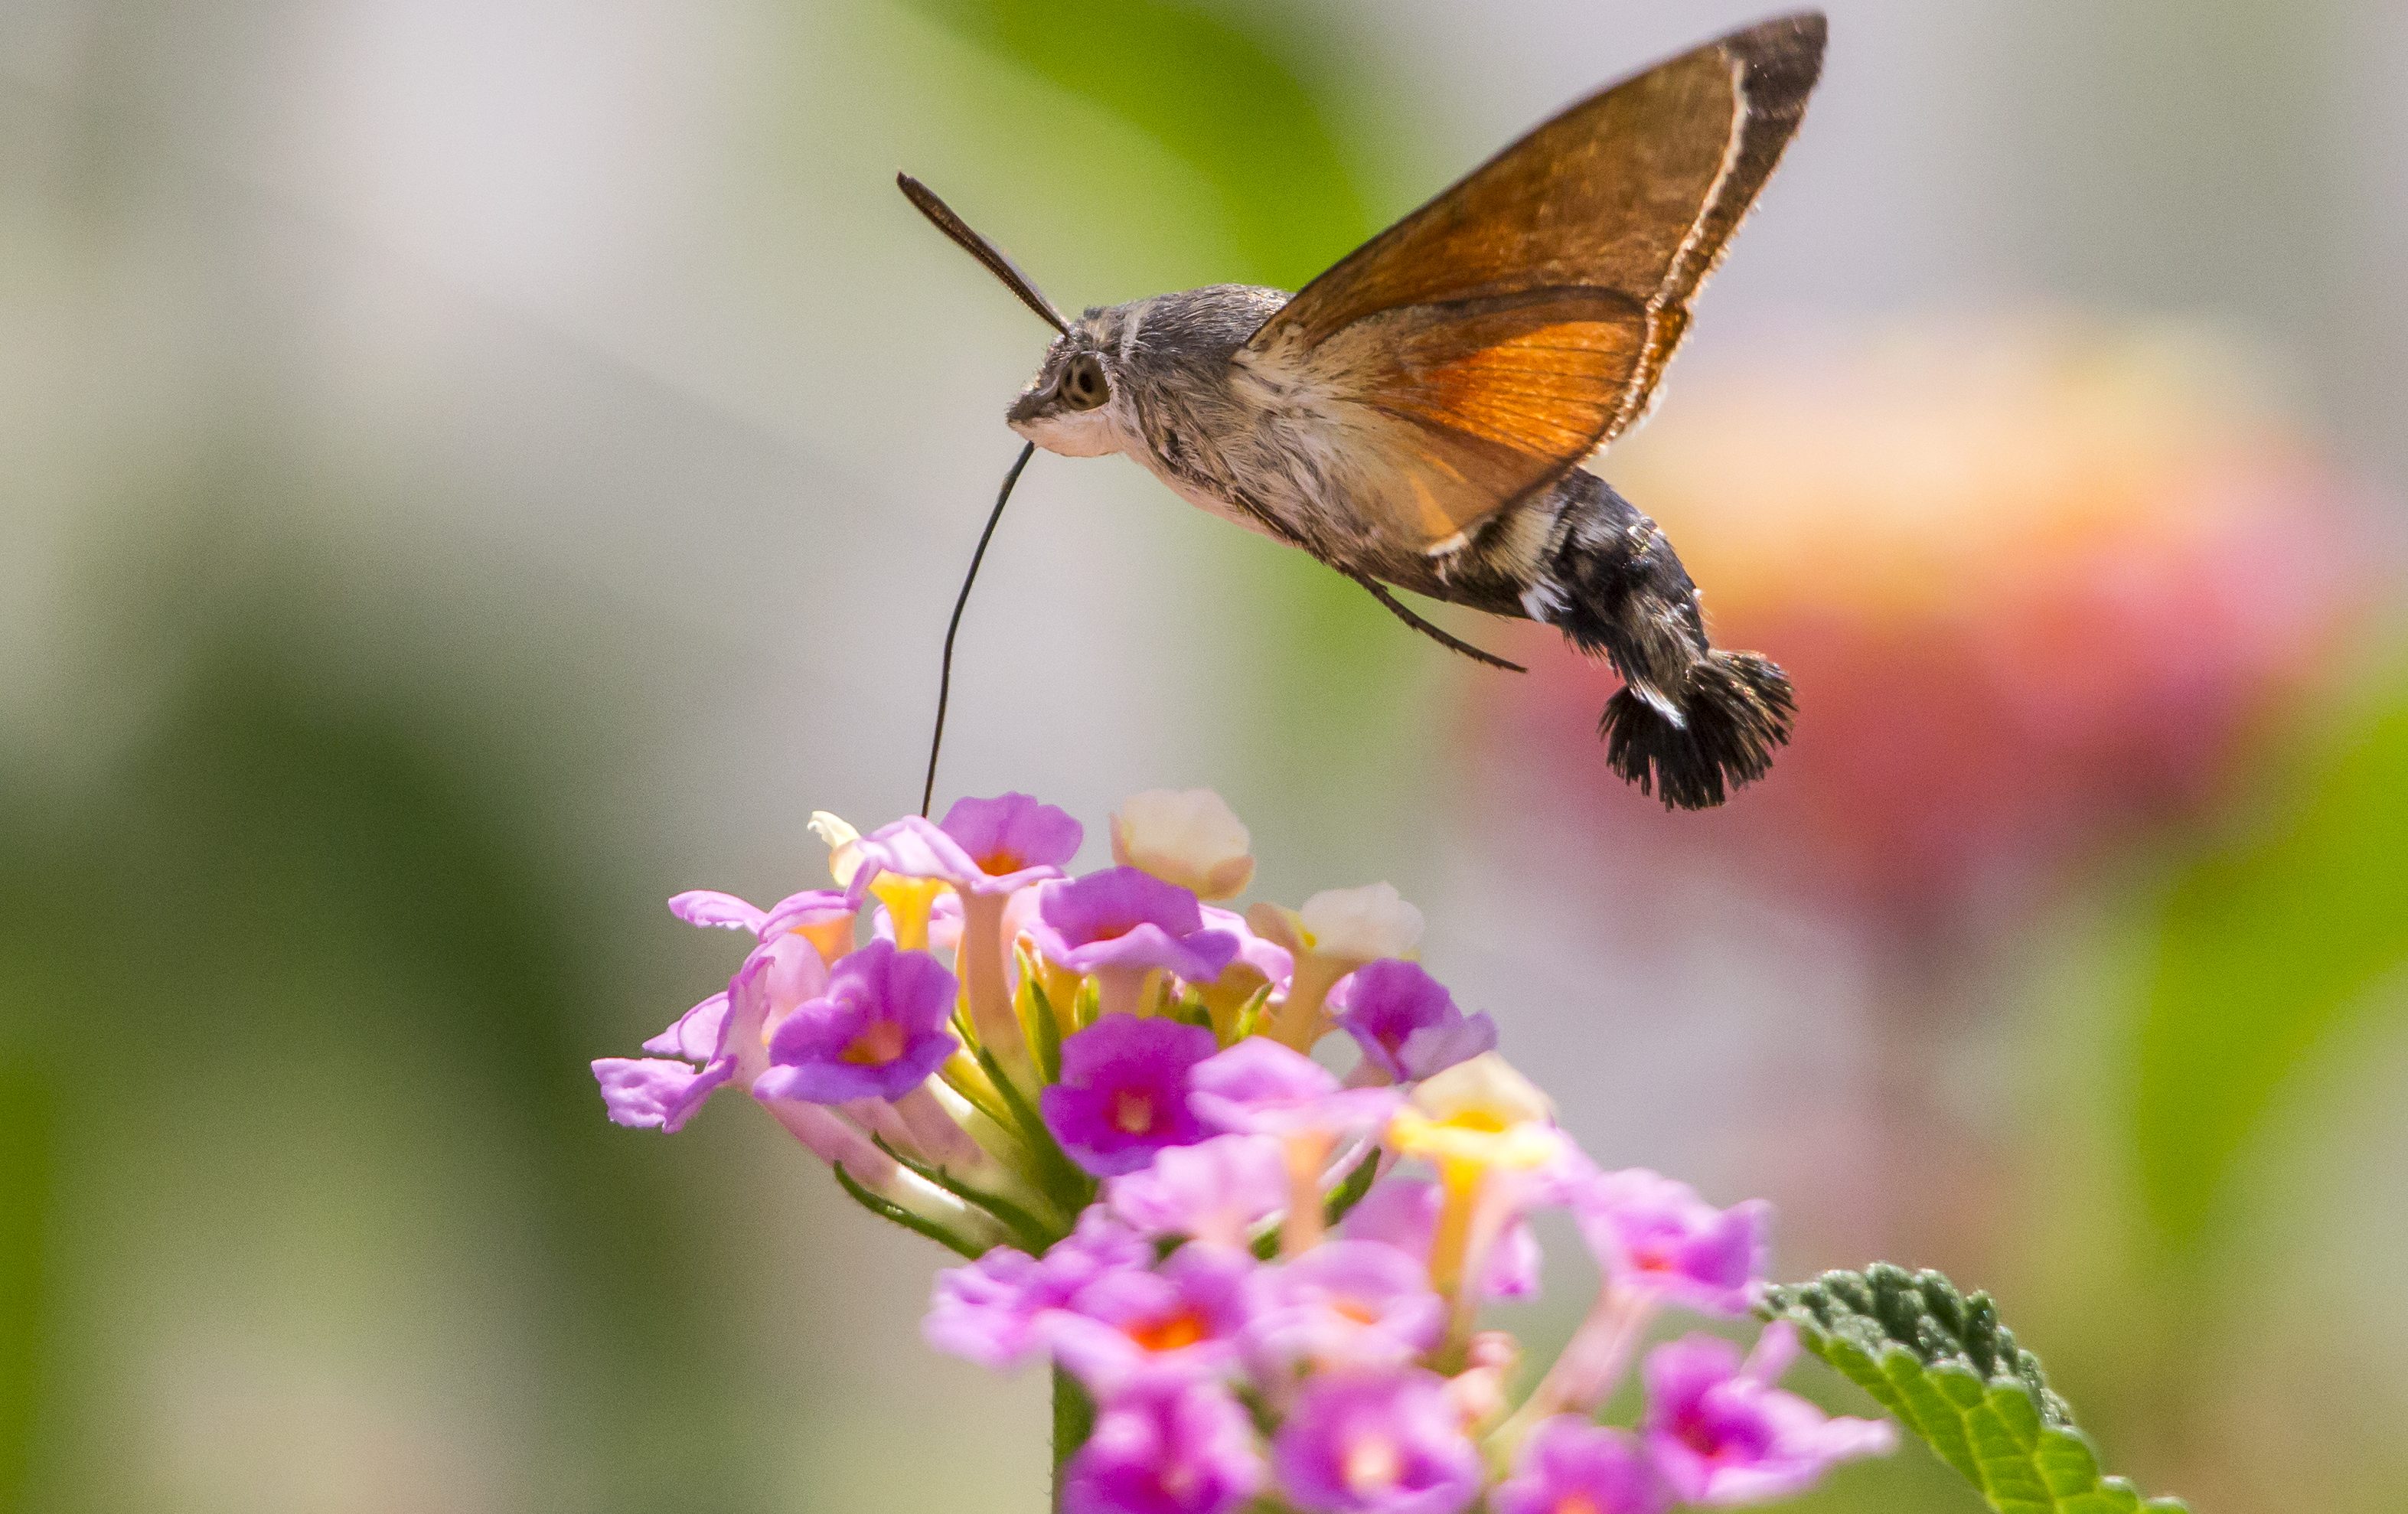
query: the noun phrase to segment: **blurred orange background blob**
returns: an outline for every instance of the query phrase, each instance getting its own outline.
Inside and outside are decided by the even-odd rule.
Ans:
[[[1478,682],[1487,749],[1509,766],[1527,760],[1558,801],[1583,808],[1616,847],[1631,828],[1684,847],[1702,836],[1739,849],[1784,887],[1901,923],[2030,882],[2050,864],[2152,821],[2193,813],[2229,785],[2245,755],[2334,675],[2369,592],[2358,491],[2260,393],[2260,366],[2240,350],[2182,327],[2000,319],[1923,321],[1790,342],[1771,355],[1682,377],[1658,418],[1598,464],[1624,493],[1661,522],[1700,585],[1717,644],[1765,650],[1794,675],[1801,706],[1795,738],[1765,780],[1717,813],[1655,825],[1604,768],[1592,722],[1618,681],[1611,670],[1526,636],[1532,677]]]

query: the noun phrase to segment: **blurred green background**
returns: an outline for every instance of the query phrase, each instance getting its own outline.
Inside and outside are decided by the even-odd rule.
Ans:
[[[994,1380],[916,1342],[933,1254],[856,1211],[766,1122],[723,1107],[671,1141],[607,1125],[584,1063],[633,1049],[734,964],[658,907],[695,885],[769,898],[820,880],[810,809],[875,824],[913,803],[944,608],[1012,441],[998,421],[1045,333],[893,193],[897,165],[923,175],[1072,307],[1226,279],[1295,285],[1565,100],[1756,12],[1736,4],[942,0],[366,0],[311,5],[14,0],[0,11],[0,1507],[220,1511],[1040,1507],[1041,1386]],[[2124,1469],[2213,1509],[2394,1510],[2408,1501],[2408,1307],[2387,1279],[2408,1225],[2408,682],[2393,654],[2394,507],[2408,483],[2408,16],[2388,0],[1834,2],[1831,64],[1801,142],[1711,293],[1664,411],[1781,338],[1953,317],[2199,323],[2254,357],[2230,368],[2354,522],[2329,639],[2181,802],[2103,817],[1933,921],[1818,899],[1727,851],[1684,874],[1710,908],[1634,909],[1688,833],[1592,848],[1488,757],[1484,688],[1328,573],[1187,509],[1125,463],[1037,462],[990,558],[960,660],[946,791],[1035,790],[1091,822],[1138,788],[1213,785],[1253,823],[1271,896],[1389,878],[1429,912],[1429,963],[1554,1086],[1592,1152],[1782,1203],[1784,1274],[1889,1256],[1992,1287]],[[1818,1510],[1973,1507],[1914,1450],[1837,1479]],[[1530,1325],[1559,1334],[1582,1303],[1575,1267]]]

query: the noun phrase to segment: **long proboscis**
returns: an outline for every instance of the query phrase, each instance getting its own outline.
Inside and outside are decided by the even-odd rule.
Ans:
[[[988,547],[1017,480],[1036,450],[1034,442],[1025,445],[1006,475],[975,549],[951,616],[943,645],[939,696],[920,812],[925,820],[931,806],[949,700],[952,665],[956,638],[971,590]]]
[[[931,222],[1003,282],[1025,306],[1066,336],[1068,330],[1068,321],[1036,285],[1000,248],[972,228],[925,184],[908,174],[898,172],[896,182],[903,193]]]

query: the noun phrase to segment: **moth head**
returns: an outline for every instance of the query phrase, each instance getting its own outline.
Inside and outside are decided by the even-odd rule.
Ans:
[[[1116,361],[1091,317],[1075,324],[1051,346],[1042,365],[1007,412],[1007,421],[1017,434],[1052,452],[1071,456],[1096,456],[1121,450],[1125,406],[1121,396]]]

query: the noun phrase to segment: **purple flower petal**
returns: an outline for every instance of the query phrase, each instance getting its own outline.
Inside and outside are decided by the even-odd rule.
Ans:
[[[1400,1095],[1385,1088],[1343,1089],[1334,1076],[1302,1053],[1266,1037],[1252,1036],[1217,1054],[1194,1071],[1189,1106],[1206,1123],[1225,1131],[1275,1135],[1314,1130],[1335,1136],[1376,1127],[1395,1112]]]
[[[941,826],[918,816],[907,817],[864,836],[859,844],[865,869],[855,877],[851,892],[856,902],[874,870],[884,869],[906,877],[939,878],[959,889],[984,893],[1008,893],[1035,883],[1062,877],[1060,864],[1075,854],[1083,834],[1078,821],[1025,794],[1011,793],[989,800],[965,799],[953,806]]]
[[[1191,982],[1211,983],[1236,956],[1240,943],[1233,933],[1207,928],[1200,906],[1192,893],[1132,867],[1118,867],[1042,885],[1029,934],[1049,959],[1066,969],[1087,974],[1109,969],[1166,970]]]
[[[1254,932],[1242,914],[1209,904],[1199,907],[1204,928],[1236,936],[1238,951],[1211,986],[1247,995],[1267,985],[1282,986],[1293,979],[1294,954],[1281,945]]]
[[[849,919],[858,911],[846,893],[835,890],[814,889],[794,893],[773,905],[766,913],[758,930],[765,938],[781,933]]]
[[[1041,1348],[1038,1321],[1049,1311],[1063,1308],[1085,1287],[1108,1273],[1149,1270],[1155,1257],[1151,1244],[1107,1215],[1101,1207],[1091,1207],[1082,1215],[1077,1231],[1039,1258],[1009,1247],[995,1248],[978,1262],[940,1272],[922,1334],[932,1347],[997,1371],[1022,1365]]]
[[[1041,1092],[1040,1109],[1046,1124],[1069,1155],[1091,1173],[1112,1177],[1143,1168],[1164,1148],[1195,1144],[1211,1133],[1188,1107],[1189,1078],[1194,1067],[1213,1054],[1217,1043],[1211,1031],[1168,1020],[1109,1013],[1062,1042],[1062,1081]]]
[[[1013,888],[1045,878],[1060,877],[1059,868],[1072,861],[1083,840],[1083,826],[1065,811],[1020,793],[1009,793],[992,799],[964,798],[953,803],[939,825],[992,880],[1021,879]]]
[[[1676,1497],[1686,1504],[1723,1506],[1757,1503],[1801,1493],[1841,1461],[1886,1452],[1895,1446],[1895,1428],[1885,1422],[1827,1416],[1805,1400],[1771,1386],[1796,1347],[1794,1335],[1786,1324],[1777,1323],[1765,1330],[1755,1354],[1743,1363],[1731,1342],[1695,1335],[1653,1350],[1643,1368],[1649,1401],[1642,1432],[1652,1457]]]
[[[1212,1378],[1235,1366],[1247,1317],[1247,1277],[1261,1264],[1243,1250],[1190,1242],[1151,1272],[1118,1270],[1103,1273],[1081,1290],[1066,1307],[1042,1316],[1039,1329],[1059,1362],[1098,1397],[1107,1400],[1137,1384],[1166,1379]]]
[[[1179,1235],[1232,1247],[1247,1245],[1253,1228],[1280,1210],[1288,1200],[1289,1179],[1279,1142],[1253,1136],[1222,1136],[1193,1146],[1168,1148],[1158,1152],[1147,1167],[1110,1179],[1106,1196],[1112,1212],[1140,1233],[1152,1236]]]
[[[1400,1250],[1372,1241],[1341,1239],[1326,1242],[1290,1262],[1258,1270],[1251,1281],[1249,1339],[1258,1358],[1282,1367],[1309,1363],[1320,1365],[1399,1366],[1412,1362],[1437,1342],[1445,1320],[1445,1304],[1429,1285],[1425,1265]]]
[[[1581,1229],[1600,1265],[1618,1285],[1706,1313],[1735,1317],[1748,1313],[1761,1286],[1770,1207],[1758,1200],[1718,1210],[1702,1200],[1691,1187],[1643,1168],[1599,1174],[1575,1185],[1570,1200]]]
[[[948,1029],[957,989],[953,976],[926,952],[898,950],[881,939],[848,955],[828,971],[824,993],[802,1004],[777,1024],[769,1041],[770,1066],[753,1083],[757,1096],[834,1104],[863,1098],[896,1099],[920,1086],[960,1045]]]
[[[1249,1416],[1226,1389],[1207,1383],[1163,1380],[1138,1387],[1104,1407],[1086,1443],[1064,1468],[1063,1514],[1230,1514],[1248,1503],[1265,1481],[1265,1469]]]
[[[1306,1514],[1457,1514],[1474,1502],[1484,1482],[1481,1459],[1447,1397],[1443,1379],[1425,1370],[1366,1371],[1360,1369],[1314,1376],[1306,1380],[1273,1443],[1273,1464],[1285,1499]]]
[[[664,1031],[642,1043],[642,1050],[658,1055],[679,1057],[694,1063],[708,1062],[721,1053],[729,1002],[725,990],[699,1002]]]
[[[669,910],[680,919],[693,925],[758,932],[765,918],[764,911],[738,897],[716,891],[695,890],[679,893],[667,901]]]
[[[1493,1514],[1557,1514],[1577,1508],[1591,1514],[1659,1514],[1670,1503],[1670,1493],[1641,1444],[1625,1431],[1598,1426],[1577,1416],[1560,1415],[1541,1422],[1524,1444],[1512,1477],[1496,1488],[1489,1504]]]
[[[1448,992],[1415,963],[1391,957],[1369,963],[1351,973],[1331,990],[1326,1002],[1337,1024],[1355,1038],[1368,1063],[1398,1082],[1423,1079],[1495,1048],[1498,1030],[1486,1014],[1465,1017]]]
[[[681,1128],[715,1089],[728,1082],[736,1070],[733,1058],[721,1058],[698,1068],[684,1062],[661,1059],[598,1058],[591,1064],[610,1118],[615,1123],[634,1128],[654,1128],[672,1133]]]

